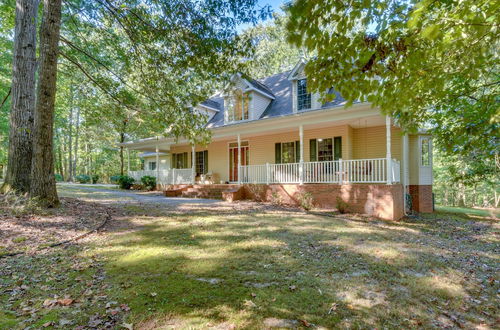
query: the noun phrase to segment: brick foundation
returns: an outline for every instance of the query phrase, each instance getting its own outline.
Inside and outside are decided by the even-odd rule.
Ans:
[[[273,184],[269,185],[259,184],[244,185],[245,198],[260,201],[275,202],[278,198],[280,203],[291,205],[299,205],[300,194],[307,192],[312,195],[314,207],[335,209],[337,204],[338,197],[348,204],[350,212],[367,214],[384,219],[393,220],[397,220],[404,216],[403,203],[403,187],[399,184],[392,185],[378,184],[355,184],[349,185],[327,184],[306,184],[302,185],[292,184]]]
[[[432,189],[432,185],[409,185],[409,192],[412,199],[412,210],[417,212],[426,213],[433,213],[433,202]]]

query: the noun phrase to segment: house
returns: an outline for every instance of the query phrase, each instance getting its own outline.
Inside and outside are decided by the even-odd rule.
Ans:
[[[257,80],[238,74],[234,75],[232,84],[221,93],[199,104],[194,109],[207,115],[206,127],[212,131],[212,140],[207,146],[193,145],[188,140],[169,137],[158,137],[123,143],[124,148],[144,151],[144,171],[128,172],[138,180],[144,175],[156,176],[158,185],[172,195],[223,197],[231,200],[244,198],[265,201],[276,200],[286,204],[298,204],[305,198],[311,198],[317,207],[335,208],[340,199],[346,203],[351,211],[368,214],[387,219],[400,219],[410,209],[419,212],[432,212],[432,137],[424,131],[417,134],[403,134],[397,122],[369,104],[358,102],[346,108],[344,99],[339,95],[331,102],[321,103],[319,94],[307,92],[307,80],[303,72],[305,63],[301,60],[293,70]]]

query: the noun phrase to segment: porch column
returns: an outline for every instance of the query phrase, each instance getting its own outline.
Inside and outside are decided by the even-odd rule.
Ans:
[[[303,125],[300,125],[299,128],[300,151],[299,170],[299,183],[302,185],[304,181],[304,142],[303,133],[304,135],[303,129]]]
[[[391,120],[390,116],[386,116],[386,153],[387,173],[387,184],[392,184],[392,166],[391,145]]]
[[[403,176],[402,181],[404,190],[403,191],[403,199],[405,210],[406,213],[407,204],[406,199],[406,194],[408,193],[409,177],[409,139],[408,134],[404,134],[402,138],[403,164]]]
[[[195,178],[196,174],[195,165],[196,160],[195,151],[195,146],[196,145],[192,144],[192,157],[191,155],[192,163],[192,184],[195,184]]]
[[[156,151],[156,183],[159,184],[159,170],[160,166],[159,161],[159,148],[157,145],[155,149]]]
[[[130,172],[130,151],[128,147],[127,149],[127,169],[128,173],[127,173],[129,176]]]
[[[238,153],[237,172],[238,184],[241,184],[240,172],[241,162],[241,139],[240,134],[237,135]]]

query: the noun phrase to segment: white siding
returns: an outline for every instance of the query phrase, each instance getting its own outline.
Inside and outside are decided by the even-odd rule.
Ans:
[[[250,95],[251,99],[250,106],[250,119],[258,119],[263,113],[270,103],[271,101],[270,99],[259,94],[253,91]]]
[[[159,169],[162,170],[170,169],[170,155],[165,155],[167,156],[160,156],[159,158],[160,162],[160,166]],[[147,170],[149,169],[149,162],[156,162],[156,156],[153,156],[149,157],[144,157],[144,169]]]

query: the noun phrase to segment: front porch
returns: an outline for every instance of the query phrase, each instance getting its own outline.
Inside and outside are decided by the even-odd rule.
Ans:
[[[400,162],[395,159],[378,158],[376,159],[364,159],[312,162],[304,162],[280,164],[265,164],[240,166],[235,178],[239,178],[236,184],[295,184],[318,183],[352,184],[357,183],[384,183],[391,184],[400,182]],[[139,182],[143,176],[154,176],[158,185],[192,184],[220,184],[210,180],[210,174],[196,177],[194,169],[172,169],[158,170],[129,171],[129,175]]]

